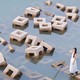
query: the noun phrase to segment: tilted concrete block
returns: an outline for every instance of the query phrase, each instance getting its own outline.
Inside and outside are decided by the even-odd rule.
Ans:
[[[20,74],[21,76],[21,71],[9,64],[8,64],[4,71],[3,72],[3,73],[12,78],[15,78],[19,76]]]
[[[1,52],[0,53],[0,66],[6,66],[7,64],[7,63]]]
[[[56,7],[63,11],[65,11],[65,7],[66,8],[63,4],[59,3],[56,3]]]
[[[46,0],[45,3],[45,4],[49,6],[52,5],[52,1],[50,0]]]
[[[66,12],[69,13],[78,13],[79,9],[75,6],[66,6]]]
[[[28,34],[27,32],[17,29],[18,30],[16,30],[11,33],[10,34],[10,39],[15,40],[19,42],[20,42],[25,39]]]
[[[23,17],[19,16],[15,18],[12,22],[13,26],[15,26],[24,27],[27,23],[28,25],[29,19],[24,17]]]
[[[56,22],[52,24],[52,28],[60,31],[64,31],[67,27],[68,26],[67,22],[63,22],[57,21]]]
[[[44,53],[49,53],[55,49],[54,47],[50,45],[43,41],[41,41],[40,46],[43,46],[44,50]]]
[[[41,46],[30,46],[32,47],[28,47],[25,51],[25,54],[26,52],[29,56],[33,56],[37,57],[43,54],[43,47]]]
[[[45,18],[34,18],[34,25],[39,27],[39,24],[47,21],[46,20]]]
[[[78,14],[74,13],[66,13],[66,17],[71,20],[75,22],[78,20],[79,16]]]
[[[47,22],[49,23],[42,22],[44,23],[40,23],[39,26],[39,31],[44,32],[52,32],[52,28],[51,23]]]
[[[51,23],[54,23],[56,21],[66,22],[66,17],[62,16],[60,16],[56,15],[52,18]]]
[[[37,36],[29,35],[26,37],[25,44],[28,46],[38,46],[40,44],[41,40],[41,38],[40,40]]]
[[[39,13],[40,15],[40,10],[36,8],[32,7],[29,7],[25,9],[24,16],[28,16],[29,15],[34,17],[38,15]]]

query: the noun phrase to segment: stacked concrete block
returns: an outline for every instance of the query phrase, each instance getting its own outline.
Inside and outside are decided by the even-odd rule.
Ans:
[[[39,24],[47,21],[46,20],[45,18],[34,18],[34,26],[40,27],[39,26]]]
[[[8,42],[1,37],[0,38],[0,42],[4,45],[6,45]]]
[[[36,8],[32,7],[28,7],[28,9],[27,7],[24,13],[24,16],[28,16],[29,15],[33,17],[38,16],[36,15],[40,14],[40,10]]]
[[[71,20],[75,22],[78,20],[79,16],[78,14],[74,13],[66,13],[66,17]]]
[[[64,31],[67,27],[68,26],[67,22],[63,22],[57,21],[56,22],[52,24],[52,28],[59,31]]]
[[[30,19],[23,17],[19,16],[17,17],[12,21],[12,25],[15,26],[23,27],[28,24],[29,20]]]
[[[45,3],[45,4],[49,6],[52,5],[52,1],[50,0],[46,0]]]
[[[11,33],[10,34],[10,39],[20,42],[24,40],[28,34],[27,32],[17,29],[18,30],[16,30]]]
[[[66,22],[66,17],[62,16],[55,15],[52,19],[51,22],[52,23],[56,22],[54,21]]]
[[[9,64],[8,64],[4,71],[3,72],[3,73],[12,78],[15,78],[19,76],[20,74],[21,76],[21,74],[20,70],[19,70],[11,65]]]
[[[25,53],[30,56],[34,56],[37,57],[43,54],[43,47],[41,46],[32,46],[28,48],[25,50]]]
[[[67,6],[66,9],[66,17],[71,20],[75,22],[78,20],[79,16],[78,14],[77,14],[79,10],[78,9],[76,6]]]
[[[78,9],[76,6],[66,6],[66,13],[78,13],[79,10]]]
[[[37,37],[32,35],[28,35],[26,38],[25,43],[27,46],[38,46],[40,43],[41,41],[42,40]]]
[[[44,53],[48,53],[52,52],[55,48],[52,46],[43,41],[41,41],[40,46],[43,46],[44,50]]]
[[[63,4],[59,3],[56,3],[56,7],[60,9],[61,11],[65,11],[65,7],[66,8]]]
[[[7,64],[7,63],[1,52],[0,53],[0,68],[2,66],[6,66]]]
[[[51,23],[47,22],[47,23],[42,22],[44,23],[40,23],[39,26],[39,31],[42,32],[50,32],[51,33],[52,32],[52,28]]]

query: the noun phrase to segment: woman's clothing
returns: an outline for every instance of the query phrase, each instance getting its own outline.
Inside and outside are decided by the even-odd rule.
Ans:
[[[70,73],[76,73],[74,72],[78,71],[77,66],[76,60],[75,59],[75,63],[74,60],[73,54],[72,54],[70,62],[70,70],[69,68]],[[74,64],[72,63],[74,62]]]

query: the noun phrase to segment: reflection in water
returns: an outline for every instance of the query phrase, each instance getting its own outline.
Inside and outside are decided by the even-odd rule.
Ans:
[[[24,43],[25,39],[21,42],[19,42],[15,40],[10,39],[10,44],[17,45],[18,46],[22,46]]]

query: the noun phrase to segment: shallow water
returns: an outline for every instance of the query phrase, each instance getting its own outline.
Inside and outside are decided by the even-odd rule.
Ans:
[[[51,55],[45,55],[42,59],[38,60],[35,64],[34,62],[27,59],[26,59],[25,55],[25,51],[26,47],[25,44],[21,45],[22,46],[16,45],[11,43],[15,49],[15,51],[14,53],[10,53],[8,49],[7,50],[7,46],[2,46],[4,45],[0,44],[0,51],[2,52],[8,63],[18,68],[22,71],[23,71],[23,75],[21,76],[20,80],[39,80],[37,79],[32,79],[27,76],[27,73],[34,71],[38,72],[39,73],[44,76],[46,76],[50,78],[55,78],[55,80],[71,80],[69,76],[63,72],[59,72],[57,76],[56,77],[56,72],[57,74],[58,70],[51,67],[51,65],[54,61],[63,60],[61,59],[65,60],[68,65],[69,65],[70,58],[70,54],[68,55],[66,55],[70,52],[68,52],[71,48],[76,47],[78,48],[78,56],[77,60],[78,64],[78,69],[80,69],[80,37],[80,18],[76,23],[72,21],[67,19],[68,24],[68,28],[66,32],[64,34],[60,34],[55,32],[53,32],[50,34],[40,34],[38,29],[33,27],[33,20],[29,20],[29,24],[28,27],[23,31],[27,31],[29,34],[37,36],[48,43],[55,47],[55,50],[53,54]],[[55,7],[57,2],[64,3],[62,4],[69,6],[67,5],[72,5],[76,6],[80,9],[80,0],[52,0],[53,2],[52,6],[49,7],[44,4],[44,1],[46,0],[0,0],[0,32],[1,32],[0,36],[2,37],[10,43],[10,39],[9,36],[11,32],[15,30],[16,29],[12,27],[12,21],[15,17],[19,15],[22,16],[24,13],[25,8],[31,6],[38,6],[43,10],[40,15],[40,17],[46,17],[48,23],[52,18],[53,17],[48,16],[43,13],[43,11],[47,11],[52,12],[52,13],[57,15],[61,15],[65,16],[65,12],[60,11],[60,10]],[[7,80],[11,79],[7,77],[2,73],[3,69],[0,68],[0,80]],[[78,13],[80,16],[80,10],[79,13]]]

